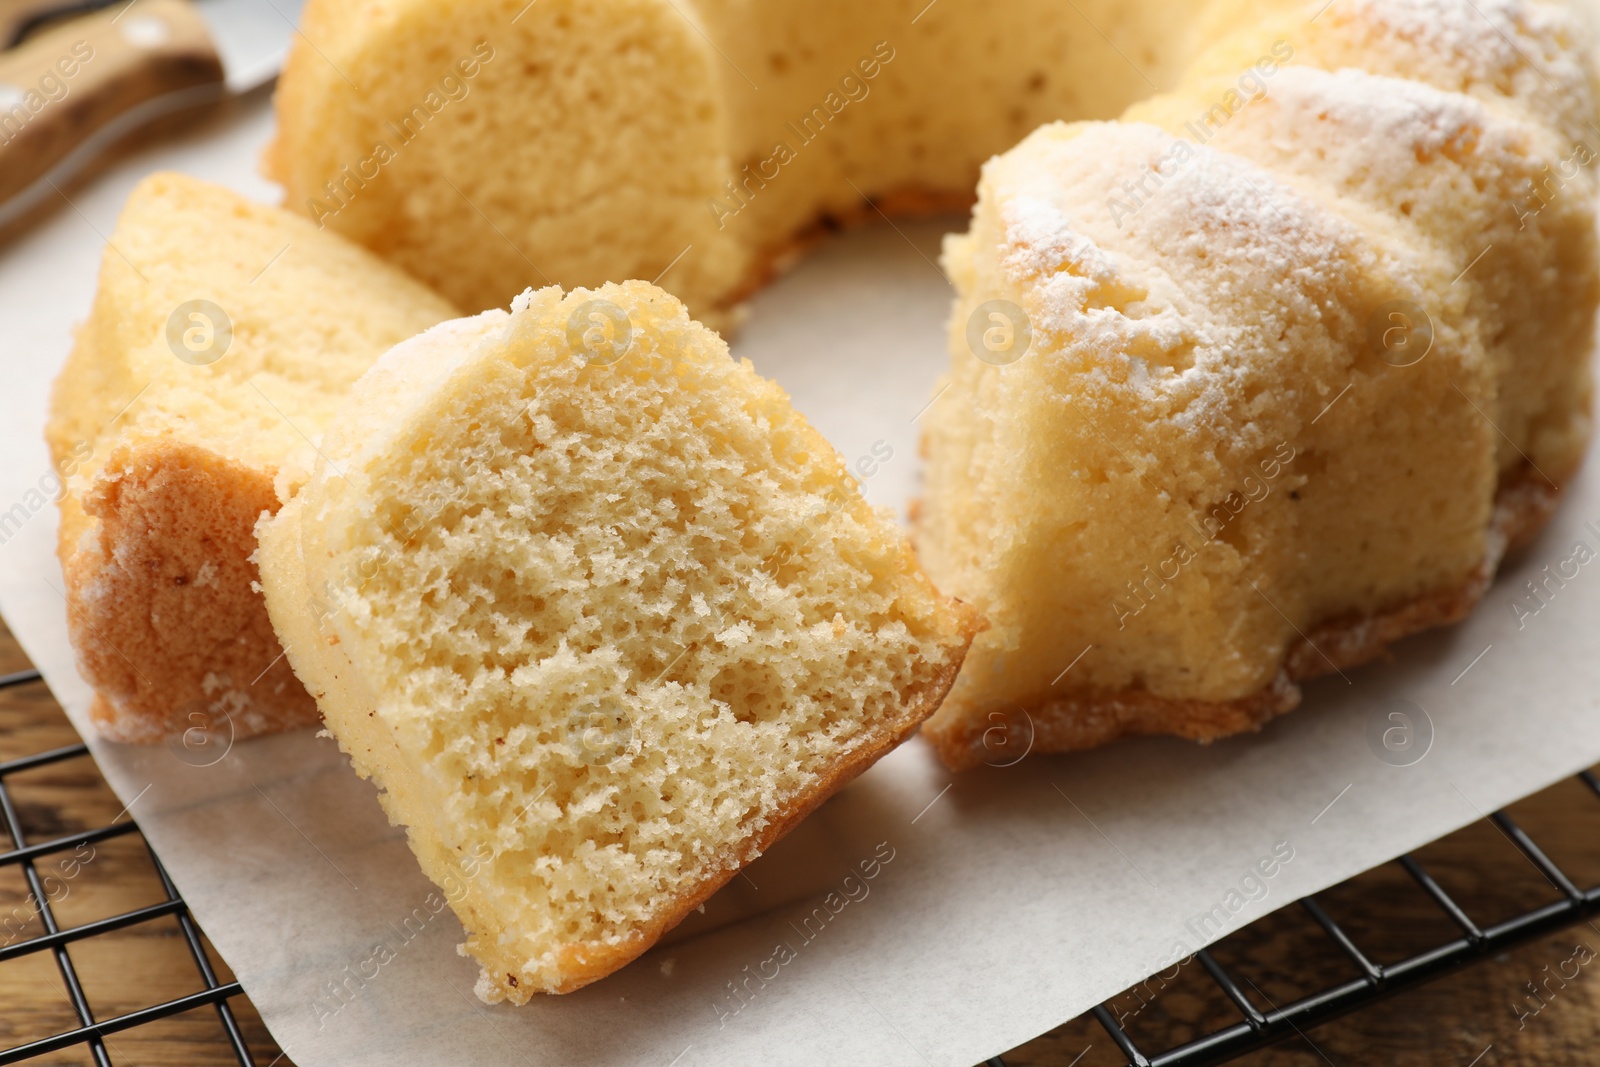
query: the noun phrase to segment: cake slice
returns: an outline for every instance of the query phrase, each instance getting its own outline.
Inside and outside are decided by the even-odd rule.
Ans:
[[[395,348],[360,382],[326,437],[312,478],[259,532],[267,605],[296,672],[318,699],[330,731],[380,796],[434,882],[471,888],[451,896],[483,972],[477,993],[491,1002],[573,990],[624,966],[841,786],[903,740],[940,705],[979,623],[970,609],[942,597],[920,571],[894,523],[865,504],[836,452],[790,406],[788,399],[659,288],[634,282],[564,295],[556,287],[522,295],[511,310],[447,323]]]
[[[342,394],[389,346],[458,313],[442,298],[364,250],[299,218],[189,177],[161,172],[135,188],[105,249],[93,309],[55,386],[46,435],[64,484],[59,544],[72,639],[83,675],[98,691],[92,714],[101,733],[114,740],[145,743],[199,728],[233,738],[313,723],[317,708],[284,663],[255,582],[253,528],[262,511],[278,507],[272,484],[284,458],[318,436]]]

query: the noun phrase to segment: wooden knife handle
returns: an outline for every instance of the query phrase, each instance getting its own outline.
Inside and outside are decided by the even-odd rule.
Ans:
[[[18,43],[19,37],[24,31],[47,19],[83,13],[107,5],[104,0],[0,0],[0,48],[9,48]]]
[[[224,68],[197,10],[186,0],[142,0],[134,6],[120,4],[51,26],[27,38],[20,46],[0,54],[0,204],[29,186],[97,132],[179,91],[223,86]]]

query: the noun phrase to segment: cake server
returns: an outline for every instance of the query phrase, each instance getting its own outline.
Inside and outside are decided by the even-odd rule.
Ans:
[[[67,184],[92,174],[131,134],[229,96],[243,94],[271,82],[280,69],[294,32],[303,0],[121,0],[85,13],[81,0],[0,0],[0,123],[0,232],[52,199],[63,200]]]

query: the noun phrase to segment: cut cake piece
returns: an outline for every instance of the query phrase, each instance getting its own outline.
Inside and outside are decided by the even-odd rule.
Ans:
[[[93,309],[55,386],[46,434],[63,487],[59,544],[71,634],[82,674],[98,691],[91,715],[103,736],[123,742],[150,742],[179,735],[241,737],[316,723],[316,707],[284,663],[256,582],[254,526],[262,511],[277,509],[273,481],[285,457],[317,436],[348,387],[391,345],[458,313],[445,300],[371,254],[280,209],[259,205],[223,188],[175,173],[157,173],[134,189],[105,249]]]
[[[390,351],[361,382],[328,433],[312,478],[260,531],[267,603],[295,670],[320,701],[329,729],[381,798],[434,882],[471,887],[454,905],[483,971],[477,992],[491,1003],[580,988],[631,961],[832,793],[910,735],[939,705],[980,622],[969,608],[942,597],[921,572],[898,528],[863,500],[836,451],[791,408],[787,397],[657,287],[634,282],[564,295],[555,287],[522,295],[512,308],[445,324]]]

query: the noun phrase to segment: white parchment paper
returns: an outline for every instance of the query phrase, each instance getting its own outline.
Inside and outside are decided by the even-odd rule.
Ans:
[[[611,979],[569,996],[489,1009],[470,995],[476,966],[454,952],[463,933],[333,743],[308,732],[235,745],[208,767],[190,751],[91,744],[97,759],[289,1055],[303,1067],[450,1063],[728,1065],[845,1062],[964,1067],[1033,1037],[1258,916],[1371,867],[1600,760],[1600,566],[1572,564],[1539,602],[1523,583],[1583,545],[1600,554],[1600,465],[1592,462],[1547,534],[1505,575],[1467,624],[1404,644],[1395,661],[1318,684],[1302,709],[1257,735],[1208,747],[1163,739],[950,777],[919,739],[890,756],[739,878],[665,945]],[[176,167],[268,200],[277,197],[254,173],[271,117],[259,98],[230,119],[120,166],[25,239],[0,251],[0,514],[20,503],[31,517],[0,546],[0,610],[81,730],[89,693],[72,665],[54,546],[55,508],[29,506],[50,468],[41,437],[48,387],[91,300],[100,249],[133,182],[156,167]],[[917,419],[943,363],[947,286],[935,266],[938,224],[867,230],[824,248],[761,297],[736,349],[781,383],[852,464],[868,456],[867,496],[901,509],[917,490]],[[1403,767],[1371,738],[1408,714],[1418,763]]]

